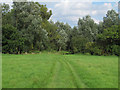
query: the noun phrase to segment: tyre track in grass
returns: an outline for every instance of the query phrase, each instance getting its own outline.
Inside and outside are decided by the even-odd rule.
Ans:
[[[76,88],[78,88],[78,86],[72,73],[71,72],[70,68],[68,66],[65,62],[62,61],[64,60],[60,60],[60,63],[67,69],[71,76],[73,83]]]
[[[77,74],[75,70],[72,66],[68,61],[65,56],[63,56],[64,58],[57,57],[55,61],[54,61],[50,71],[48,75],[44,78],[42,82],[41,81],[42,85],[41,83],[42,88],[55,88],[56,86],[55,80],[56,81],[58,77],[60,72],[59,72],[61,68],[61,66],[65,67],[68,72],[71,76],[73,83],[76,88],[88,88],[80,79],[80,78]]]
[[[66,65],[64,65],[65,63],[62,63],[61,60],[63,60],[63,58],[59,57],[56,58],[56,66],[54,68],[53,74],[51,76],[49,80],[49,83],[47,85],[48,88],[58,88],[59,87],[60,88],[60,87],[62,88],[65,88],[66,86],[65,87],[63,86],[63,87],[61,87],[61,84],[60,84],[62,81],[60,79],[63,79],[61,76],[59,76],[62,72],[61,71],[63,71],[65,69],[67,73],[70,75],[72,74],[70,72],[66,66]],[[64,78],[66,81],[69,81],[69,80],[67,80],[66,78]],[[69,84],[67,84],[68,87],[67,88],[69,88]],[[74,82],[72,84],[74,84],[75,87],[77,86],[74,84]],[[66,84],[67,82],[65,83]],[[59,82],[58,81],[59,80]],[[71,80],[71,79],[70,80]]]
[[[41,82],[41,86],[42,88],[46,88],[46,87],[50,82],[50,78],[52,77],[55,70],[55,69],[57,62],[56,60],[54,63],[53,61],[53,64],[51,68],[49,73],[48,74]]]
[[[53,64],[51,68],[49,73],[48,74],[44,79],[42,82],[42,86],[41,84],[42,88],[55,88],[56,86],[55,80],[56,82],[58,75],[59,77],[59,72],[61,68],[61,63],[59,61],[59,57],[56,56],[54,59],[57,59],[53,61]]]
[[[59,77],[59,74],[62,73],[60,71],[62,71],[63,67],[67,70],[68,73],[69,73],[69,75],[71,75],[72,76],[70,71],[67,65],[63,62],[60,61],[64,59],[60,57],[57,57],[52,67],[51,67],[51,71],[50,72],[49,75],[47,75],[47,77],[43,80],[42,88],[57,88],[57,87],[60,87],[60,82],[57,81],[58,79],[60,80],[60,79],[63,79]],[[76,84],[74,83],[75,80],[74,79],[72,80],[75,87],[77,87]],[[73,77],[72,77],[73,78]],[[62,87],[61,87],[62,88]],[[68,88],[69,88],[69,87]]]
[[[60,74],[58,74],[61,68],[61,64],[60,66],[61,63],[58,61],[56,61],[56,66],[55,64],[53,72],[51,76],[50,78],[49,76],[49,80],[50,80],[48,84],[47,85],[48,88],[56,88],[57,84],[56,86],[56,81],[59,75]]]
[[[67,60],[66,62],[66,58],[65,55],[63,60],[60,60],[60,62],[64,64],[71,75],[73,82],[77,89],[78,88],[88,88],[88,86],[87,86],[82,82],[80,78],[77,74],[75,70],[72,66]]]

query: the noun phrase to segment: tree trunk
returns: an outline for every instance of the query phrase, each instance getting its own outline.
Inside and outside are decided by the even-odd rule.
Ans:
[[[61,47],[60,46],[59,51],[61,51]]]

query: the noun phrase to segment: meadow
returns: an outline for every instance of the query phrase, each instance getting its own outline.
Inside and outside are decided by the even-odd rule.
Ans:
[[[118,88],[118,57],[116,56],[96,56],[77,54],[72,54],[64,55],[56,53],[41,53],[39,54],[33,54],[21,55],[3,54],[2,57],[2,87],[5,88]]]

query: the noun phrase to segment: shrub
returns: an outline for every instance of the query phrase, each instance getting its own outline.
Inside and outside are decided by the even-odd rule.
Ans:
[[[92,55],[89,53],[85,53],[85,55]]]
[[[120,53],[120,46],[118,45],[112,45],[111,47],[112,51],[111,49],[113,55],[118,55],[119,57]]]
[[[112,49],[110,45],[109,45],[105,47],[104,50],[105,53],[103,54],[108,55],[112,55],[112,51],[111,53]]]
[[[37,53],[35,54],[42,52],[40,51],[33,51],[33,53]]]
[[[86,45],[86,52],[91,53],[93,55],[102,55],[102,48],[101,50],[99,46],[98,46],[93,42],[88,42]]]
[[[88,42],[86,45],[85,49],[87,50],[85,51],[90,53],[91,51],[91,47],[92,49],[95,45],[95,43],[93,42]]]
[[[75,36],[77,37],[72,37],[71,44],[71,49],[72,53],[85,53],[85,46],[88,41],[87,39],[81,36]]]
[[[102,50],[100,48],[96,47],[94,47],[92,52],[93,52],[94,55],[102,55]]]

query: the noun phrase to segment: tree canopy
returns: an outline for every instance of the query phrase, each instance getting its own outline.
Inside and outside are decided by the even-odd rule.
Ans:
[[[65,50],[63,51],[68,51],[72,53],[88,53],[98,55],[111,55],[116,54],[114,55],[119,55],[120,43],[120,28],[118,14],[115,10],[108,10],[108,11],[105,17],[103,17],[103,22],[99,22],[99,24],[95,23],[95,22],[91,17],[90,15],[86,15],[85,17],[81,18],[79,18],[78,23],[78,25],[73,27],[73,29],[68,23],[58,22],[60,21],[54,22],[49,18],[52,16],[52,11],[47,9],[46,5],[41,5],[40,3],[36,2],[15,2],[14,0],[11,10],[9,5],[4,3],[3,5],[2,3],[2,29],[3,33],[2,38],[3,53],[18,54],[27,52],[29,53],[35,51],[41,51],[45,50],[49,51],[53,50],[60,51]]]

